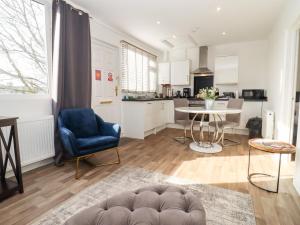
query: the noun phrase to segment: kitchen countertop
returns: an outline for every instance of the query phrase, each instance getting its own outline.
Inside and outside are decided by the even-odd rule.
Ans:
[[[127,102],[142,102],[155,101],[172,100],[175,98],[150,98],[148,99],[122,99],[122,101]],[[265,99],[244,99],[244,101],[249,102],[266,102],[268,101],[267,98],[263,98]],[[221,99],[216,99],[216,101],[227,101],[230,99],[219,98]],[[190,100],[200,100],[196,98],[191,97],[193,98],[187,98]]]
[[[122,101],[129,102],[141,102],[154,101],[158,101],[169,100],[173,100],[173,98],[151,98],[147,99],[122,99]]]
[[[244,101],[253,102],[266,102],[269,100],[266,98],[262,99],[244,99]]]

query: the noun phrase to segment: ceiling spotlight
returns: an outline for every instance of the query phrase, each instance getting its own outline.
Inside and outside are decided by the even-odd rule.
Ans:
[[[225,36],[226,34],[226,32],[222,32],[222,35]]]
[[[174,39],[176,39],[176,35],[173,34],[172,37]]]
[[[217,12],[220,12],[221,11],[221,7],[217,7]]]
[[[157,25],[160,25],[161,23],[158,19],[156,22]]]

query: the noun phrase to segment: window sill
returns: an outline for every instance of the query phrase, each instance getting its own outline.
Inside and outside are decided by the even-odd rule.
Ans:
[[[43,99],[51,99],[51,98],[50,94],[0,94],[0,101],[3,100],[26,100]]]

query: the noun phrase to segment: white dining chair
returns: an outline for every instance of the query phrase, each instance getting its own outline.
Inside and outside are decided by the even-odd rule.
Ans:
[[[177,124],[183,127],[184,131],[184,135],[179,137],[175,137],[174,140],[184,144],[186,143],[186,139],[190,139],[191,138],[187,136],[187,129],[191,124],[191,122],[189,118],[189,113],[177,112],[179,111],[174,110],[174,116],[175,124]],[[178,107],[188,107],[189,105],[189,100],[185,98],[175,98],[173,99],[174,103],[174,109]]]

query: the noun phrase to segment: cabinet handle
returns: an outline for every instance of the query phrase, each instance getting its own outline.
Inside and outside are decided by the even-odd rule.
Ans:
[[[153,104],[151,103],[146,103],[149,104]]]
[[[100,104],[111,104],[112,102],[112,100],[107,100],[109,101],[101,101]]]

